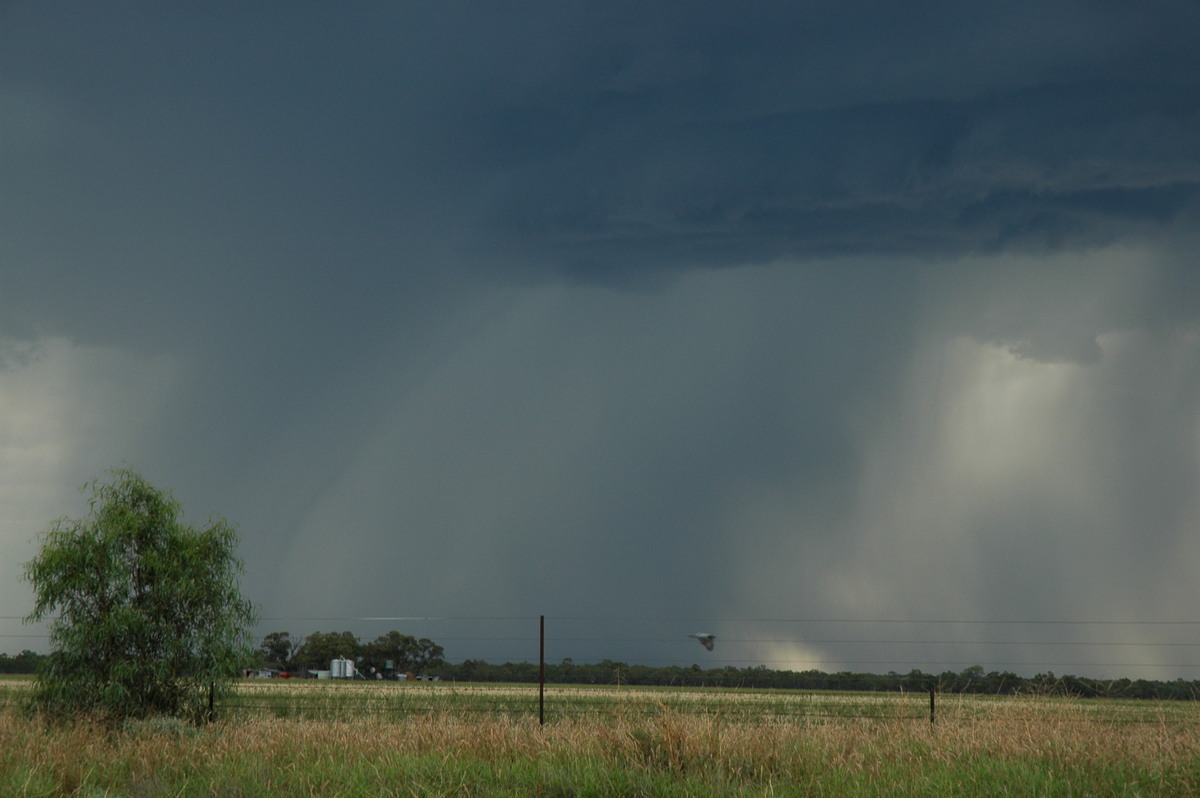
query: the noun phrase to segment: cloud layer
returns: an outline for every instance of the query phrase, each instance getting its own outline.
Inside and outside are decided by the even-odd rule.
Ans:
[[[1188,574],[1196,560],[1197,221],[1200,193],[1200,14],[1191,3],[1157,3],[1154,12],[1064,4],[765,5],[732,14],[727,7],[572,3],[311,10],[271,4],[233,13],[117,5],[101,14],[65,5],[7,6],[3,12],[0,285],[3,616],[28,611],[16,576],[38,528],[81,503],[73,488],[110,466],[133,465],[176,493],[196,519],[216,511],[242,526],[247,590],[276,626],[301,633],[333,624],[370,637],[393,626],[351,618],[410,615],[463,618],[424,626],[454,657],[529,658],[528,641],[481,618],[562,616],[558,656],[692,662],[693,620],[728,640],[713,657],[834,668],[1016,663],[1012,669],[1193,675],[1200,661],[1167,627],[986,625],[998,621],[1174,621],[1195,615]],[[943,645],[938,630],[871,625],[926,619],[982,622]],[[11,619],[0,631],[0,650],[21,648]]]

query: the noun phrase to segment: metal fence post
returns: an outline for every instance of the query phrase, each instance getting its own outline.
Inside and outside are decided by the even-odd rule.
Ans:
[[[545,616],[541,614],[540,619],[539,644],[539,724],[544,726],[544,698],[545,676],[545,647],[544,643],[545,623]]]

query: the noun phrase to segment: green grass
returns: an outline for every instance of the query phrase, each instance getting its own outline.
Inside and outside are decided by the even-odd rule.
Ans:
[[[1200,794],[1200,705],[1126,701],[938,696],[939,722],[928,723],[928,695],[791,693],[779,691],[598,688],[548,688],[546,726],[537,724],[536,690],[525,686],[430,684],[383,685],[243,682],[239,715],[228,708],[219,723],[199,729],[166,720],[131,724],[114,732],[85,725],[55,727],[10,708],[0,710],[0,796],[346,796],[413,795],[564,796],[905,795],[1174,796]]]
[[[665,709],[687,714],[719,714],[726,718],[756,722],[768,719],[786,719],[809,723],[849,717],[883,719],[928,720],[928,698],[925,694],[810,692],[737,688],[569,686],[546,686],[543,716],[549,721],[577,718],[602,718],[656,715]],[[218,708],[218,714],[225,719],[275,718],[341,720],[372,717],[399,720],[425,714],[482,715],[526,718],[539,713],[537,686],[494,684],[424,683],[367,683],[361,682],[264,680],[242,682],[236,695]]]

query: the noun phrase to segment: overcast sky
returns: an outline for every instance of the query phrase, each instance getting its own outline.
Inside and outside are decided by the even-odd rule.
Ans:
[[[196,524],[215,512],[240,526],[244,593],[261,607],[262,631],[352,631],[366,640],[393,628],[442,642],[450,659],[536,660],[536,616],[548,615],[548,658],[875,671],[948,668],[1200,678],[1200,90],[1200,8],[1194,2],[634,3],[82,3],[14,0],[0,6],[0,652],[46,645],[18,620],[33,604],[20,572],[50,520],[87,509],[79,486],[111,467],[131,466],[176,495]],[[711,654],[684,636],[698,630],[719,635]]]

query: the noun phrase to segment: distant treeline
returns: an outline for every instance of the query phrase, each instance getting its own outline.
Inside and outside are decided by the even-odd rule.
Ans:
[[[25,650],[15,656],[10,656],[5,653],[0,653],[0,673],[13,674],[30,674],[35,673],[40,665],[47,656],[29,650]]]
[[[982,666],[972,666],[960,672],[925,673],[917,668],[906,673],[871,674],[867,673],[775,670],[762,666],[742,668],[730,667],[703,669],[698,665],[657,667],[636,665],[606,659],[594,664],[575,664],[569,659],[546,665],[546,683],[571,684],[770,688],[796,690],[923,692],[1017,695],[1044,695],[1179,700],[1200,700],[1200,680],[1095,679],[1047,672],[1028,677],[1001,671],[985,672]],[[470,659],[458,664],[434,660],[426,672],[445,681],[533,683],[539,682],[539,665],[529,662],[494,664]],[[0,673],[35,673],[46,656],[26,649],[14,657],[0,652]]]
[[[806,690],[925,692],[1015,695],[1019,694],[1185,700],[1200,699],[1200,680],[1187,681],[1182,679],[1171,681],[1117,679],[1105,680],[1068,675],[1058,676],[1051,671],[1026,678],[1010,672],[985,672],[982,666],[972,666],[960,672],[926,673],[916,669],[902,675],[892,672],[880,675],[867,673],[775,670],[764,667],[702,669],[698,665],[653,667],[604,660],[596,664],[577,664],[565,659],[562,663],[546,664],[546,682],[551,683],[625,685],[768,688]],[[539,667],[530,663],[507,663],[495,665],[479,660],[467,660],[460,664],[445,664],[432,672],[444,680],[491,682],[539,682]]]

